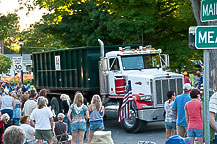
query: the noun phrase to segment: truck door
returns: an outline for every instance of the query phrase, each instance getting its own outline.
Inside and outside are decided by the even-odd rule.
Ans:
[[[116,83],[115,80],[120,79],[122,77],[121,74],[119,61],[117,57],[112,57],[110,58],[109,59],[109,65],[108,84],[109,90],[108,88],[109,96],[117,97],[116,96],[118,95],[116,87],[117,83],[116,85],[117,81]]]

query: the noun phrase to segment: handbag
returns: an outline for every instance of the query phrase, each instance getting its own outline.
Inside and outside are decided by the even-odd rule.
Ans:
[[[58,140],[54,132],[52,138],[53,142],[58,142]]]
[[[52,138],[53,142],[58,142],[58,138],[57,140],[56,136],[53,136]]]

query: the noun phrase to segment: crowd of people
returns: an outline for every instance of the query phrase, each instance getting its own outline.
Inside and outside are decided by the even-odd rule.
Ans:
[[[200,90],[203,85],[203,77],[201,76],[199,71],[198,70],[195,74],[193,84],[190,79],[187,72],[183,72],[184,76],[183,94],[176,96],[175,92],[173,91],[168,91],[167,95],[168,99],[165,103],[164,107],[166,113],[165,118],[166,138],[165,140],[166,144],[172,144],[172,139],[178,140],[182,139],[183,141],[187,139],[186,137],[190,138],[189,139],[188,143],[194,144],[195,138],[197,138],[197,144],[203,144],[203,121],[202,108],[201,95]]]
[[[54,113],[52,112],[52,108],[49,104],[47,98],[47,93],[45,89],[43,89],[38,93],[33,89],[28,86],[18,84],[16,88],[12,88],[7,82],[1,82],[0,93],[0,106],[1,110],[0,117],[1,115],[0,124],[0,136],[1,138],[0,143],[9,144],[17,144],[18,141],[24,141],[19,144],[33,144],[37,143],[41,144],[46,143],[51,144],[55,141],[60,141],[64,143],[68,140],[71,135],[71,143],[73,144],[77,143],[82,144],[86,135],[87,131],[87,121],[89,118],[89,129],[88,144],[91,143],[93,136],[93,132],[100,130],[100,131],[104,130],[103,118],[104,114],[104,109],[99,95],[93,95],[92,99],[90,104],[87,103],[83,97],[82,93],[78,92],[74,95],[74,99],[72,104],[69,95],[63,93],[60,97],[61,101],[61,112],[57,116],[57,120],[58,121],[54,122]],[[15,138],[8,140],[10,136],[10,131],[19,131],[15,137],[19,137],[19,140]]]

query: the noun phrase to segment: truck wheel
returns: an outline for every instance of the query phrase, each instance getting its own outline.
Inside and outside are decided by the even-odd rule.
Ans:
[[[57,116],[57,115],[60,111],[60,99],[56,97],[54,97],[51,99],[51,103],[50,103],[52,111],[54,111],[55,115]]]
[[[140,120],[141,119],[136,118],[136,114],[134,110],[130,109],[130,117],[128,118],[123,119],[122,124],[121,122],[122,127],[126,130],[125,131],[129,132],[133,132],[134,133],[139,132],[143,130],[144,130],[144,129],[147,124],[148,123]]]

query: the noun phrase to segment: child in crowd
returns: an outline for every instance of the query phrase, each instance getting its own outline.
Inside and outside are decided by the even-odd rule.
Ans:
[[[20,102],[18,97],[16,93],[14,91],[11,95],[14,99],[14,103],[15,107],[13,111],[13,121],[15,125],[20,125],[20,121],[19,123],[21,116],[21,107],[22,103]]]
[[[88,144],[90,143],[93,137],[95,131],[104,130],[103,118],[104,114],[104,106],[102,106],[102,103],[99,95],[95,95],[92,97],[91,104],[88,109],[90,117],[89,120],[90,124],[89,131]]]
[[[187,120],[188,128],[187,132],[188,138],[189,136],[191,140],[191,144],[194,144],[194,140],[196,136],[197,138],[197,144],[203,144],[203,127],[202,110],[202,104],[198,98],[200,97],[200,91],[199,93],[198,89],[193,89],[190,94],[192,100],[186,103],[185,108],[186,122]]]
[[[56,137],[59,143],[60,142],[67,141],[68,137],[67,136],[67,128],[68,130],[67,125],[65,122],[63,122],[65,115],[63,113],[59,113],[57,117],[58,121],[56,122],[55,123],[55,129],[54,129]]]
[[[166,112],[165,121],[166,135],[166,137],[165,142],[171,135],[172,137],[172,132],[174,136],[175,134],[176,136],[176,111],[172,111],[172,106],[174,102],[175,96],[175,92],[173,91],[168,91],[167,96],[168,97],[168,101],[165,102],[164,108]]]
[[[74,144],[76,143],[78,132],[79,134],[79,144],[83,144],[84,135],[86,130],[86,124],[85,115],[86,113],[86,118],[89,118],[88,109],[86,105],[84,105],[84,99],[82,94],[80,93],[76,93],[74,99],[73,104],[71,105],[69,110],[67,116],[72,126],[71,128],[72,134],[72,143]],[[71,112],[73,117],[71,120]]]

